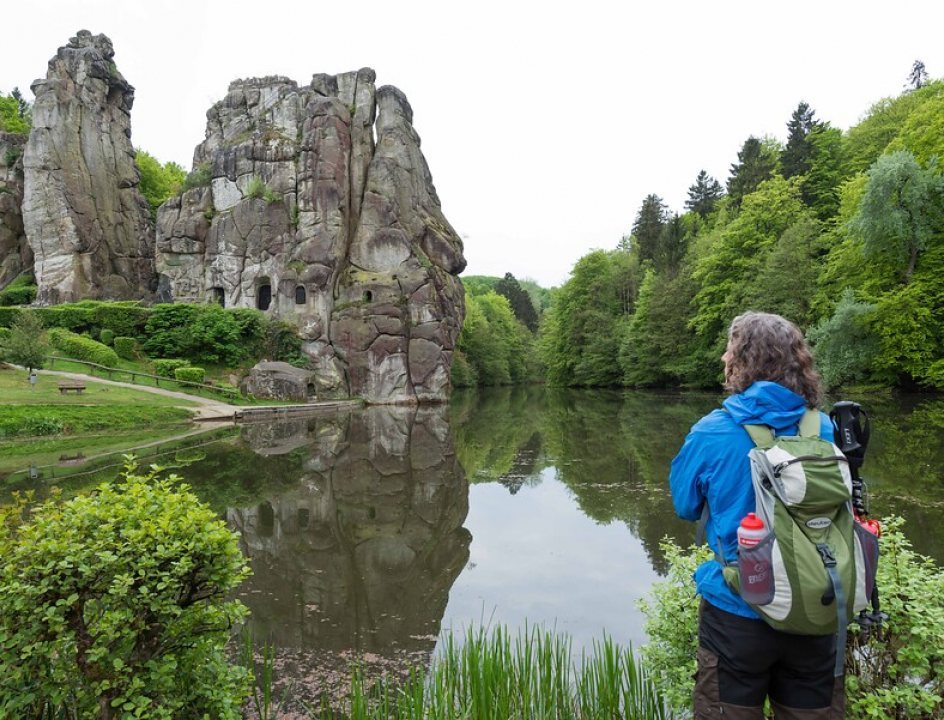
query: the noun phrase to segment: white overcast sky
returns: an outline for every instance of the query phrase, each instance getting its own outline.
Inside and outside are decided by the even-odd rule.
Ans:
[[[878,99],[900,93],[914,59],[923,59],[932,78],[944,76],[944,1],[791,1],[584,0],[575,2],[361,0],[357,2],[279,2],[275,0],[41,0],[4,4],[0,62],[0,90],[23,89],[45,74],[48,60],[80,28],[111,37],[119,70],[136,89],[132,120],[132,143],[163,161],[173,160],[190,169],[193,148],[204,136],[205,114],[234,78],[280,74],[306,84],[315,72],[337,73],[370,65],[377,71],[377,85],[394,84],[407,94],[446,216],[465,240],[468,274],[513,274],[548,286],[563,283],[577,258],[593,248],[612,248],[629,229],[644,195],[657,192],[673,210],[682,211],[687,189],[702,167],[723,183],[742,143],[750,134],[785,137],[785,124],[800,100],[808,101],[820,118],[846,130]]]

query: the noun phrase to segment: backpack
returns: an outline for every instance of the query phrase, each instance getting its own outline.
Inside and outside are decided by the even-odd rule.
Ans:
[[[836,445],[819,437],[820,412],[808,409],[799,423],[799,435],[775,437],[769,426],[744,425],[756,447],[749,452],[757,516],[764,522],[769,534],[753,548],[739,547],[737,564],[722,563],[724,578],[732,589],[743,596],[762,619],[777,630],[804,635],[840,635],[839,649],[845,646],[846,627],[856,614],[870,605],[878,559],[878,538],[856,522],[852,505],[852,478],[848,460]],[[743,592],[742,585],[761,577],[762,596]],[[842,650],[837,653],[837,672],[841,672]]]

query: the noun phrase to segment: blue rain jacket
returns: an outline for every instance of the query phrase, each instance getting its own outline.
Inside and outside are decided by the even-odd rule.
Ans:
[[[776,435],[795,435],[806,408],[803,397],[776,383],[758,380],[742,393],[728,397],[723,403],[724,410],[718,409],[705,416],[692,427],[671,467],[670,483],[674,506],[679,517],[692,521],[699,520],[706,499],[709,509],[705,535],[709,545],[718,556],[720,546],[727,562],[737,559],[737,529],[744,515],[756,509],[748,453],[755,446],[742,425],[757,424],[770,426]],[[760,617],[724,582],[720,563],[711,559],[696,570],[695,577],[698,593],[717,608],[748,618]],[[835,439],[832,424],[827,414],[821,413],[821,438],[831,441]]]

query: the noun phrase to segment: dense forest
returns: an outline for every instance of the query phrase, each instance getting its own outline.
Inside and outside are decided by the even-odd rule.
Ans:
[[[745,140],[724,184],[702,171],[690,186],[684,212],[672,212],[657,193],[648,195],[636,213],[631,230],[612,250],[594,250],[577,261],[566,284],[550,292],[529,288],[530,309],[515,301],[515,278],[466,278],[468,316],[459,344],[456,384],[496,384],[531,379],[543,373],[551,384],[575,386],[657,386],[716,387],[720,382],[726,327],[734,316],[748,309],[779,313],[793,320],[807,333],[828,386],[856,384],[944,390],[944,176],[937,160],[944,155],[944,81],[929,81],[921,63],[915,63],[908,89],[898,97],[877,101],[859,123],[845,132],[816,117],[814,109],[802,101],[788,120],[786,141],[751,136]],[[541,319],[536,335],[519,327],[531,327],[529,312]],[[512,316],[520,320],[517,330],[508,323]]]

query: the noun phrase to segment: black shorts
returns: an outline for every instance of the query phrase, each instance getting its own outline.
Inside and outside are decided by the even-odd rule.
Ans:
[[[765,700],[769,695],[776,717],[829,719],[844,717],[844,678],[834,678],[835,636],[811,636],[790,634],[775,630],[761,620],[749,619],[723,611],[703,601],[699,626],[698,672],[694,700],[696,718],[761,718]]]

